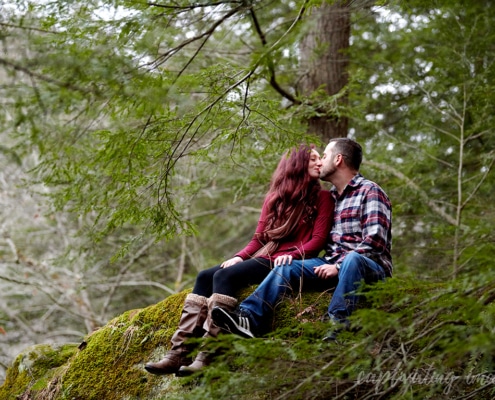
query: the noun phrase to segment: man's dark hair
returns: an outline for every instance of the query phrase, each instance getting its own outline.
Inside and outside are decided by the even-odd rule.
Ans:
[[[329,141],[329,143],[335,142],[335,145],[333,151],[337,154],[342,154],[342,155],[347,166],[358,171],[362,162],[362,148],[360,144],[353,140],[348,138],[334,138]]]

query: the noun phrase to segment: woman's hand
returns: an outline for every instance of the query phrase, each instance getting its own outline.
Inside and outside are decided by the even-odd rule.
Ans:
[[[280,255],[282,256],[278,256],[274,261],[274,266],[285,265],[289,265],[292,263],[293,257],[290,255]]]
[[[223,262],[220,266],[220,268],[227,268],[238,263],[242,262],[243,260],[241,257],[237,256]]]

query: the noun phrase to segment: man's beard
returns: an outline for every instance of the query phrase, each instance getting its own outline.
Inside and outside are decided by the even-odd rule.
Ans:
[[[322,169],[320,172],[320,179],[327,182],[331,181],[331,177],[333,176],[337,169],[336,166],[332,165],[327,169]]]

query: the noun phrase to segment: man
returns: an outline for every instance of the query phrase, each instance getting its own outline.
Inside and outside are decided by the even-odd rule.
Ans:
[[[326,318],[333,327],[323,339],[334,340],[338,331],[349,326],[348,318],[356,307],[359,297],[356,293],[361,282],[372,283],[392,276],[391,239],[391,203],[384,191],[375,183],[364,178],[359,172],[362,159],[362,147],[356,142],[347,138],[337,138],[330,141],[324,152],[320,174],[320,179],[331,182],[333,186],[331,192],[335,200],[334,223],[330,233],[325,257],[294,261],[275,267],[253,293],[241,303],[237,311],[233,313],[219,307],[213,308],[212,317],[217,325],[225,330],[248,338],[264,334],[268,331],[274,307],[285,293],[300,285],[307,289],[315,289],[325,287],[335,287]]]

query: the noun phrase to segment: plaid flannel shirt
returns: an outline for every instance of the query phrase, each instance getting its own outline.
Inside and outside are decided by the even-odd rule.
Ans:
[[[339,196],[335,187],[330,190],[335,200],[334,223],[330,233],[330,240],[327,245],[325,258],[331,263],[341,263],[348,252],[354,251],[373,260],[383,267],[387,276],[392,276],[391,237],[391,202],[381,187],[375,183],[364,178],[361,174],[357,174],[348,184],[340,196]]]

